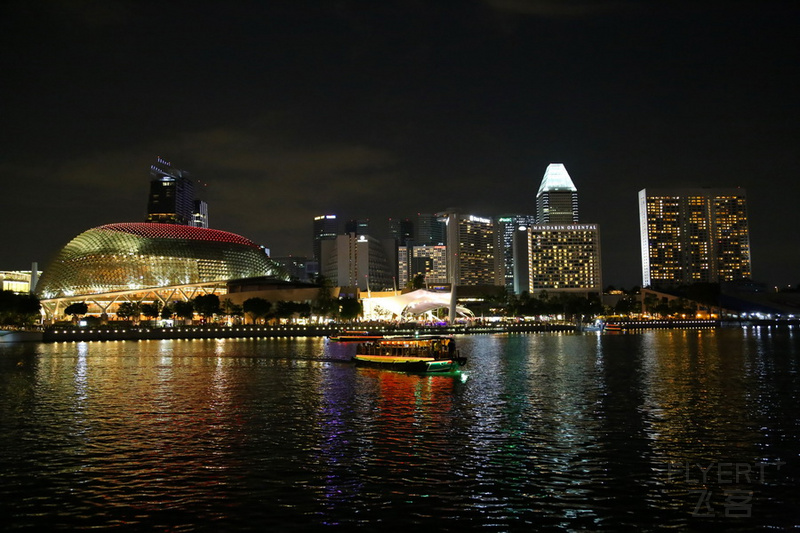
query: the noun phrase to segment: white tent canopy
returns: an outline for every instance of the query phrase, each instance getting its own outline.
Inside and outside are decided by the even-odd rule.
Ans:
[[[363,299],[364,317],[368,319],[383,317],[390,315],[398,317],[421,315],[440,308],[449,308],[451,303],[451,292],[436,292],[420,289],[408,293],[388,296],[373,295]],[[474,316],[470,310],[464,307],[456,306],[456,313],[462,316],[470,317]]]

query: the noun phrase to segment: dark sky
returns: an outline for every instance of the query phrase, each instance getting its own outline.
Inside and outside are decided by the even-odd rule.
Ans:
[[[547,164],[564,162],[579,192],[581,221],[600,223],[605,284],[630,287],[641,284],[637,192],[643,188],[707,186],[747,188],[754,278],[773,285],[799,284],[800,128],[800,3],[757,0],[704,2],[526,0],[422,1],[183,1],[66,0],[48,2],[6,1],[0,8],[0,170],[3,204],[0,221],[4,236],[0,269],[28,269],[34,260],[43,268],[62,245],[86,229],[108,223],[145,220],[150,165],[160,155],[204,182],[212,227],[240,234],[270,248],[274,255],[310,255],[312,217],[324,213],[382,220],[459,207],[479,215],[534,212],[535,195]]]

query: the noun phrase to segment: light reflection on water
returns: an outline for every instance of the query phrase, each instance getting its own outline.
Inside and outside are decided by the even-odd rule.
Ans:
[[[428,376],[355,368],[349,360],[354,346],[310,338],[38,344],[0,347],[0,399],[2,462],[0,510],[14,529],[76,529],[114,526],[133,529],[250,530],[273,526],[307,528],[324,525],[395,530],[434,523],[440,530],[491,529],[503,531],[529,529],[608,530],[712,527],[747,531],[758,525],[796,526],[798,466],[798,336],[794,329],[663,330],[621,335],[556,334],[459,337],[461,349],[470,361],[460,374]],[[732,463],[757,469],[757,462],[785,461],[781,469],[766,467],[763,482],[697,482],[674,465]],[[725,517],[727,489],[752,492],[751,517]],[[710,495],[699,511],[712,510],[713,517],[698,517],[696,491]]]

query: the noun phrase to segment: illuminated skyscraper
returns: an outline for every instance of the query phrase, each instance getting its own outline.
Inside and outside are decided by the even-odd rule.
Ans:
[[[186,171],[173,168],[170,162],[158,157],[156,164],[151,165],[150,170],[151,180],[146,222],[154,222],[184,225],[193,225],[194,221],[195,201],[195,195],[194,184]],[[206,207],[205,217],[207,221],[207,208]]]
[[[721,189],[701,188],[697,189],[644,189],[639,192],[640,237],[641,241],[643,282],[644,287],[661,284],[685,284],[699,282],[718,282],[751,278],[751,264],[745,190],[740,188]]]
[[[536,199],[537,213],[537,224],[572,224],[578,222],[578,208],[577,191],[564,165],[560,163],[551,163],[546,170],[538,191]]]
[[[487,218],[450,212],[446,215],[447,221],[447,267],[449,280],[454,280],[456,285],[495,285],[494,229],[492,220]]]
[[[530,294],[543,290],[561,292],[602,293],[601,260],[599,230],[597,224],[538,224],[528,228],[529,240],[528,267],[529,285],[528,290]]]

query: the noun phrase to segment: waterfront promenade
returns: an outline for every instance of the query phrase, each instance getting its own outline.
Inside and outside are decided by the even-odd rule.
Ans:
[[[325,337],[335,335],[344,329],[361,330],[367,329],[388,335],[434,334],[489,334],[506,333],[510,334],[560,332],[574,332],[579,330],[574,324],[537,322],[516,322],[478,325],[437,326],[395,325],[377,326],[330,324],[326,325],[242,325],[230,326],[200,325],[169,327],[141,326],[61,327],[50,327],[43,332],[43,342],[132,340],[165,339],[251,338],[276,337]],[[627,330],[679,328],[704,329],[719,327],[719,321],[699,320],[681,320],[679,321],[633,321],[624,323]]]

